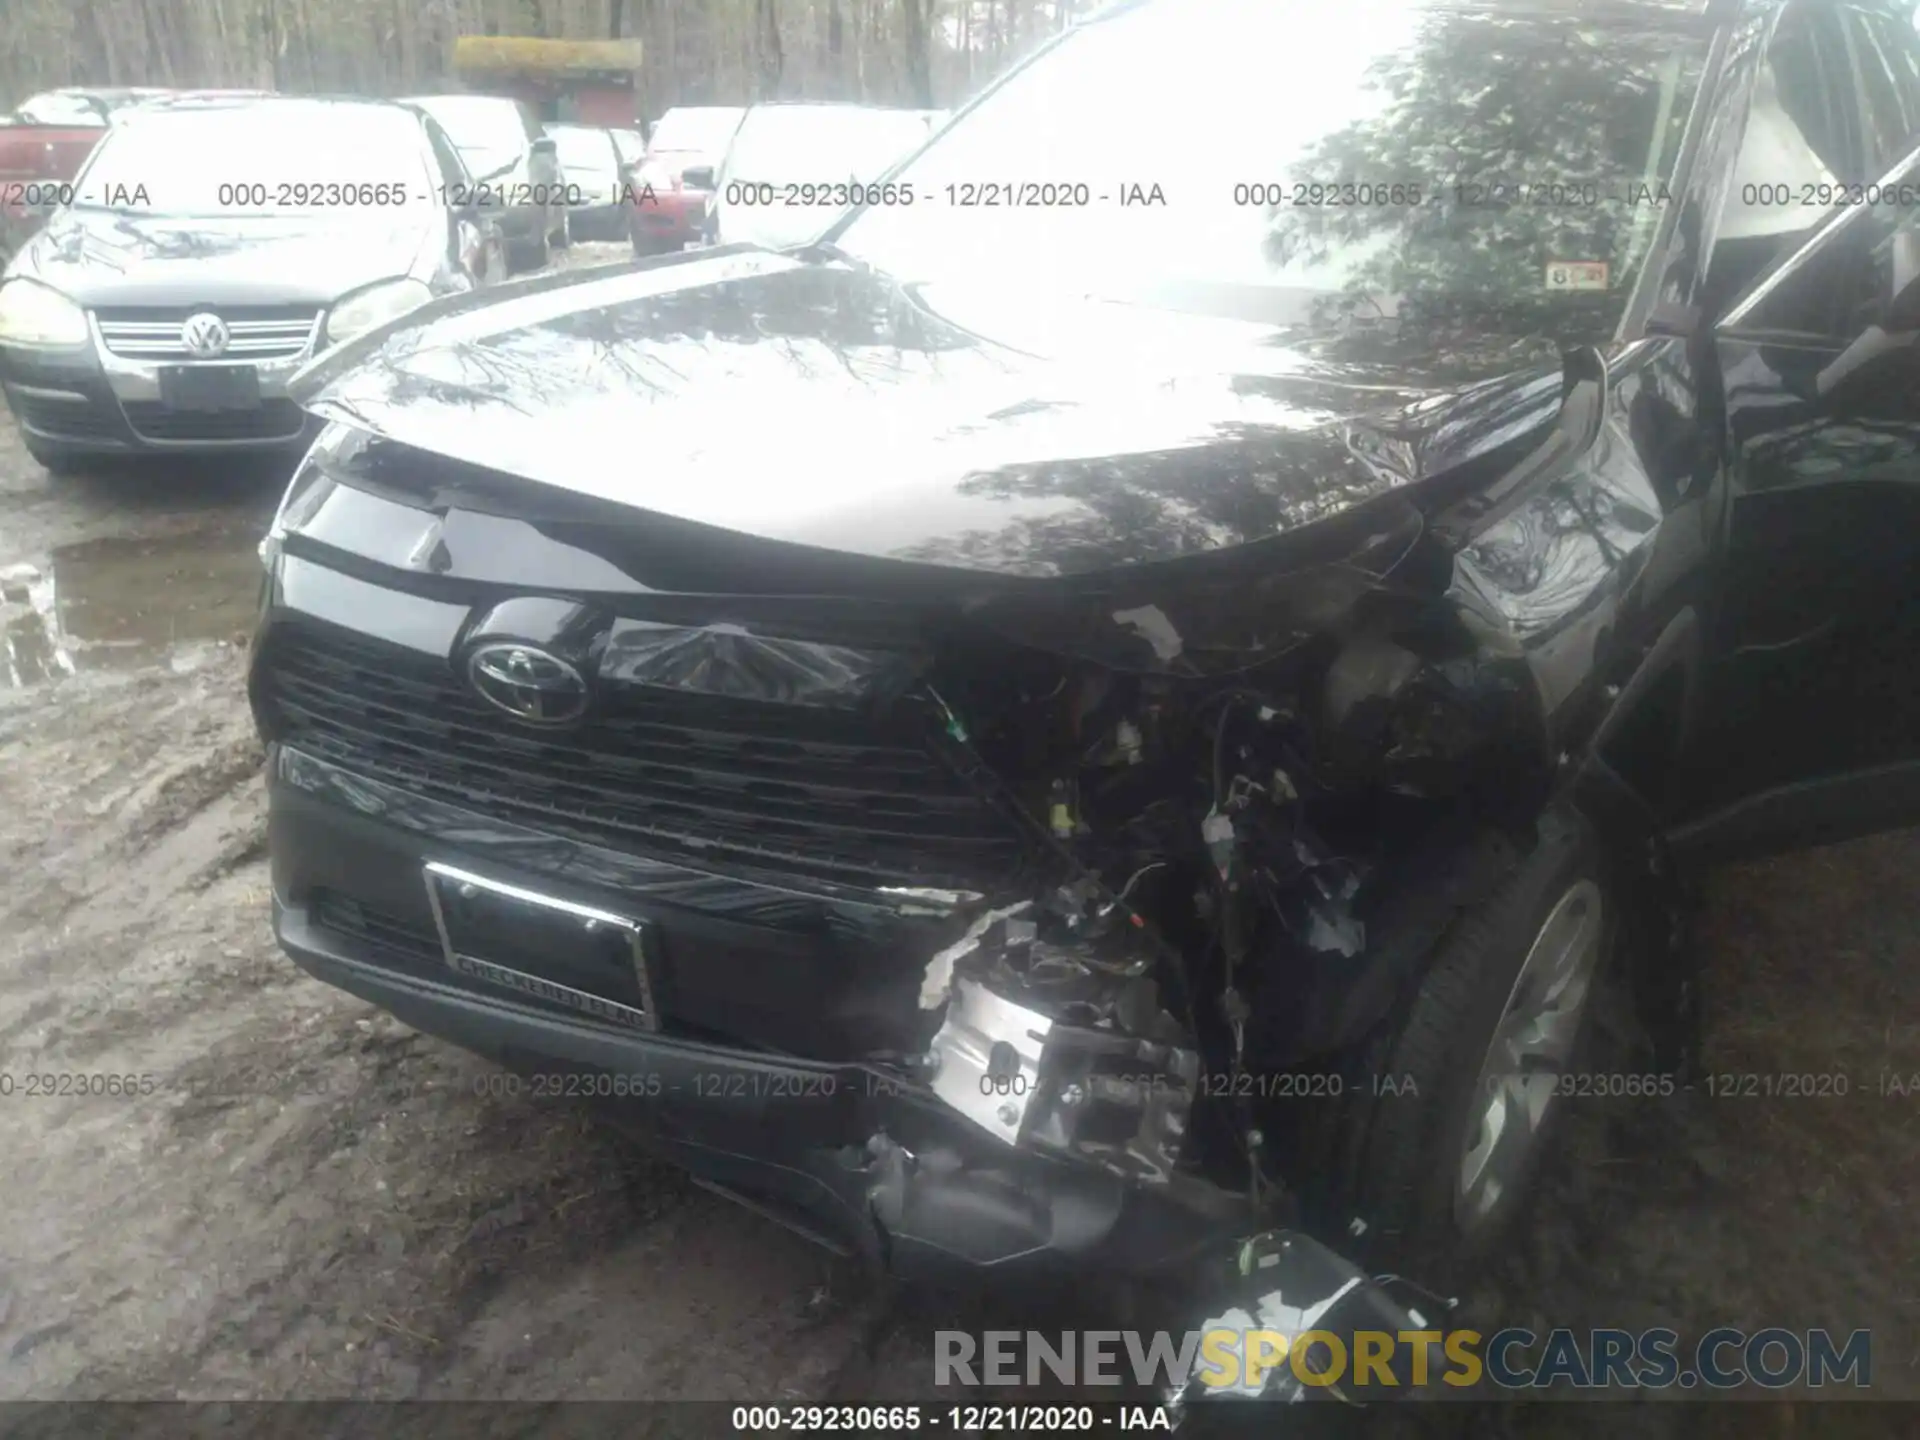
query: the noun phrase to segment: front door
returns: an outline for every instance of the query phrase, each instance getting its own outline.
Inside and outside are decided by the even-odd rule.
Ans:
[[[1725,398],[1729,487],[1700,721],[1684,767],[1691,820],[1672,837],[1682,858],[1721,859],[1791,848],[1920,821],[1920,351],[1908,330],[1920,322],[1889,311],[1889,302],[1920,271],[1920,151],[1913,152],[1875,185],[1852,187],[1813,235],[1772,267],[1719,321],[1715,338]],[[1856,341],[1888,331],[1877,356],[1855,367]]]

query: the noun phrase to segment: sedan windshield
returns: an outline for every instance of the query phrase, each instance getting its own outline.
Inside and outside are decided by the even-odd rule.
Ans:
[[[1143,0],[1090,19],[949,125],[893,179],[913,202],[869,207],[832,237],[840,248],[908,282],[943,282],[1008,284],[1314,328],[1446,312],[1467,327],[1516,335],[1549,318],[1556,333],[1607,336],[1617,327],[1667,205],[1682,133],[1703,73],[1708,39],[1675,6],[1631,5],[1457,9],[1429,0]]]
[[[76,205],[172,217],[310,216],[331,221],[375,221],[432,201],[435,177],[417,117],[395,106],[293,102],[243,106],[129,111],[109,131],[76,181]]]
[[[547,127],[547,132],[554,140],[559,163],[571,175],[611,178],[617,170],[618,162],[609,131],[587,127],[555,125]]]

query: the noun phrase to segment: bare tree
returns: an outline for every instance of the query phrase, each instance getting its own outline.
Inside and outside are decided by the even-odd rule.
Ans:
[[[904,25],[904,56],[908,81],[913,100],[921,109],[934,108],[929,29],[927,21],[926,0],[900,0]]]
[[[759,77],[758,97],[764,99],[773,98],[778,95],[785,66],[777,9],[777,0],[755,0],[756,35]]]
[[[636,39],[643,43],[638,103],[651,115],[677,103],[738,103],[757,98],[815,98],[927,107],[954,102],[1012,58],[1022,42],[1050,33],[1092,0],[325,0],[0,0],[0,111],[37,91],[65,84],[256,85],[282,89],[393,94],[452,86],[452,43],[459,35],[527,35],[558,39]]]

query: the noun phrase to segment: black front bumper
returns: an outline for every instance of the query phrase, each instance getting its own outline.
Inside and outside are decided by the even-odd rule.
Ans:
[[[0,391],[19,428],[29,439],[70,452],[101,456],[158,456],[233,450],[302,450],[314,440],[322,424],[284,396],[270,396],[258,407],[246,410],[193,412],[172,410],[155,400],[123,400],[116,392],[90,345],[64,351],[37,351],[0,346]]]
[[[275,934],[294,961],[316,977],[384,1008],[409,1025],[524,1074],[582,1076],[578,1091],[634,1097],[607,1101],[617,1119],[696,1176],[811,1236],[910,1279],[984,1271],[1019,1277],[1048,1272],[1168,1273],[1247,1228],[1241,1198],[1198,1181],[1146,1187],[1108,1172],[1010,1147],[949,1108],[906,1071],[802,1059],[723,1044],[662,1008],[660,1031],[646,1033],[566,1012],[457,973],[445,965],[411,895],[424,896],[423,865],[434,860],[574,903],[645,917],[650,902],[615,883],[624,859],[461,812],[349,776],[277,746],[269,786]],[[679,969],[700,968],[698,927],[680,927]],[[536,972],[539,958],[501,957]],[[656,869],[647,891],[669,894]],[[920,960],[903,957],[902,967],[917,977]],[[738,952],[737,932],[719,948]]]

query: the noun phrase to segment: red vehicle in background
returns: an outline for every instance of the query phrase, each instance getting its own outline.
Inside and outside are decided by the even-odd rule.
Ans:
[[[169,92],[158,88],[73,89],[56,89],[33,96],[0,119],[0,266],[31,235],[50,211],[71,198],[70,183],[105,132],[114,111]]]
[[[677,107],[669,110],[654,124],[644,157],[630,171],[629,229],[636,257],[680,249],[701,237],[711,196],[712,178],[745,111],[744,107]]]

